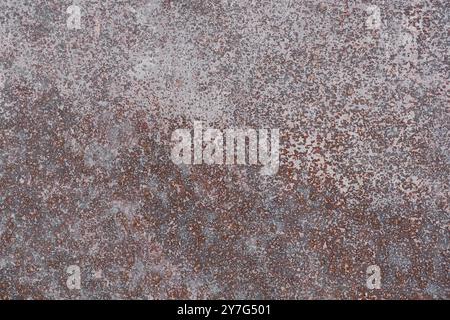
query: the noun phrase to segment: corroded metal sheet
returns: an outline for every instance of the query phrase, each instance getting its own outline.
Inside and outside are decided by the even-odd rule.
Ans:
[[[450,128],[448,38],[449,2],[445,1],[359,1],[229,0],[29,1],[1,0],[0,13],[0,299],[449,299],[449,198]]]

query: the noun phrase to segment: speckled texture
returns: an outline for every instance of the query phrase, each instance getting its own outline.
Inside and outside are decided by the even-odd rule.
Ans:
[[[1,0],[0,13],[0,299],[210,299],[215,298],[242,299],[449,299],[449,194],[450,134],[449,83],[449,1],[294,1],[198,0],[74,1],[81,9],[81,30],[66,27],[68,1],[45,0]],[[191,128],[195,120],[215,128],[280,128],[280,168],[275,176],[262,176],[257,166],[177,166],[170,160],[171,134],[176,128]],[[366,288],[366,268],[377,264],[381,271],[381,289]],[[81,268],[81,289],[70,290],[66,284],[70,264]],[[373,28],[367,8],[375,5],[380,9],[381,25]]]

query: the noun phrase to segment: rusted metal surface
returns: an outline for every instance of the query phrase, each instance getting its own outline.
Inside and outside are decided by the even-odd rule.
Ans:
[[[448,41],[448,1],[156,1],[2,1],[0,10],[0,299],[217,299],[413,299],[449,299],[449,189],[450,135]],[[258,165],[175,165],[171,159],[172,133],[179,128],[193,129],[194,120],[214,128],[278,128],[280,133],[280,161],[277,173],[263,176]],[[380,289],[368,287],[368,266],[380,267]],[[72,282],[69,266],[79,266],[80,283]],[[80,26],[74,9],[66,11],[71,4],[80,8]]]

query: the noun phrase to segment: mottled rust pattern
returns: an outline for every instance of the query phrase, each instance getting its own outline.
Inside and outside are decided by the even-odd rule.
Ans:
[[[211,299],[216,298],[241,299],[448,299],[450,287],[449,268],[449,205],[450,123],[449,92],[449,2],[442,0],[405,1],[185,0],[74,1],[81,9],[81,29],[68,29],[66,8],[73,2],[50,0],[1,0],[0,11],[0,299]],[[171,162],[171,134],[177,128],[191,128],[196,119],[215,128],[280,128],[280,169],[275,176],[262,176],[258,166],[194,165],[177,166]],[[366,288],[367,266],[378,265],[381,271],[381,289]],[[66,268],[77,264],[81,271],[81,289],[68,289]],[[370,6],[379,8],[380,21],[372,21]]]

